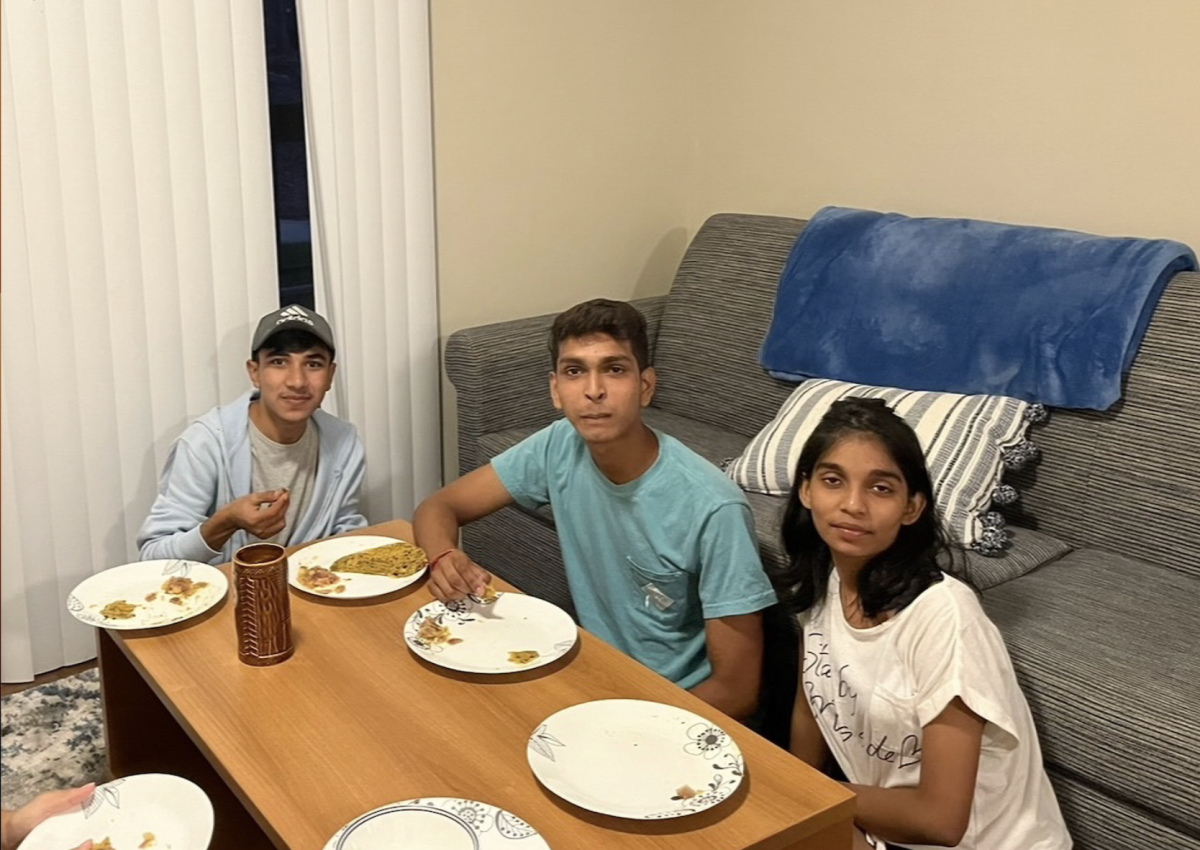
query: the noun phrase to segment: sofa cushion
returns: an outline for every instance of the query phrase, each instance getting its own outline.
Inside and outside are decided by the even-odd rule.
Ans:
[[[1036,440],[1044,455],[1040,462],[1014,474],[1012,482],[1021,490],[1021,500],[1004,512],[1019,525],[1035,527],[1079,545],[1117,552],[1200,577],[1200,416],[1200,333],[1196,327],[1200,309],[1200,273],[1178,274],[1164,291],[1128,377],[1123,399],[1106,412],[1055,409],[1047,425],[1039,430]]]
[[[690,243],[671,286],[659,331],[654,362],[660,377],[654,405],[663,410],[749,437],[767,423],[794,386],[768,376],[758,363],[758,351],[770,322],[779,276],[793,244],[805,223],[795,219],[751,215],[719,214],[708,219]]]
[[[1047,772],[1076,848],[1093,850],[1200,850],[1200,836],[1184,829],[1172,819],[1165,819],[1158,814],[1150,815],[1143,809],[1121,798],[1106,795],[1089,785],[1087,777],[1077,777],[1048,767]]]
[[[754,437],[742,455],[729,466],[728,473],[745,491],[777,495],[787,494],[793,483],[796,463],[806,441],[834,402],[851,397],[881,398],[914,429],[924,451],[942,521],[955,540],[986,555],[1001,554],[1008,539],[999,514],[989,510],[993,502],[1010,502],[1016,497],[1011,488],[998,490],[1005,466],[1020,467],[1034,452],[1025,435],[1031,421],[1045,416],[1044,408],[1018,399],[987,395],[966,395],[869,386],[823,379],[803,380],[771,421]]]
[[[1063,772],[1083,778],[1106,793],[1158,813],[1193,834],[1200,830],[1200,728],[1196,718],[1200,697],[1200,656],[1197,652],[1196,603],[1200,596],[1200,578],[1098,549],[1080,548],[1016,581],[1007,582],[983,593],[982,604],[1004,634],[1019,679],[1036,717],[1046,762]]]
[[[978,590],[984,590],[1022,576],[1065,555],[1074,548],[1070,543],[1048,534],[1016,526],[1008,526],[1009,546],[1000,555],[984,556],[970,550],[963,551],[963,562],[956,570]]]
[[[742,453],[746,445],[746,437],[741,434],[688,417],[651,407],[643,412],[644,421],[652,427],[674,437],[718,467],[723,467],[733,458]]]

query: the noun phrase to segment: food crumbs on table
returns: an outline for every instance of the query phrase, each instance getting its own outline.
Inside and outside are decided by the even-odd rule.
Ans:
[[[106,836],[101,842],[93,842],[93,850],[116,850],[111,843],[109,837]]]
[[[688,785],[684,785],[677,789],[675,799],[679,799],[684,800],[693,798],[698,796],[698,792]]]
[[[152,592],[145,597],[145,602],[154,602],[157,597],[157,592]]]
[[[508,658],[509,662],[520,665],[526,665],[540,657],[539,652],[530,650],[531,651],[509,651]]]
[[[155,835],[147,831],[144,835],[144,840],[139,846],[139,850],[146,850],[149,848],[155,847],[157,843]]]
[[[108,603],[100,612],[103,617],[110,619],[129,619],[134,617],[138,606],[137,604],[130,603],[123,599]]]

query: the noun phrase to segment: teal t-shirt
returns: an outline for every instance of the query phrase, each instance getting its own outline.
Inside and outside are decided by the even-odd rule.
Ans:
[[[705,642],[704,620],[760,611],[777,601],[758,554],[751,511],[740,489],[713,465],[670,436],[656,431],[660,451],[654,464],[635,481],[615,485],[598,470],[587,447],[568,420],[561,419],[492,459],[493,468],[514,501],[528,508],[552,505],[573,601],[583,627],[683,688],[690,688],[712,675]]]

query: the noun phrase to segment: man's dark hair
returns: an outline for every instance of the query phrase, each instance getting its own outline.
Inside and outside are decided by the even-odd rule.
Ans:
[[[593,299],[574,306],[559,315],[553,323],[548,340],[552,369],[556,368],[561,345],[565,340],[595,334],[605,334],[620,342],[628,342],[640,371],[650,367],[649,344],[645,317],[634,307],[626,302],[603,299]]]
[[[335,351],[313,333],[304,330],[289,328],[273,334],[257,349],[252,354],[252,359],[257,362],[261,354],[287,354],[300,353],[316,348],[327,350],[332,363],[335,359]]]

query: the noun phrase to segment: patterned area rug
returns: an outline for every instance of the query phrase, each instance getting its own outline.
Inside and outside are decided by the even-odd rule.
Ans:
[[[90,670],[5,697],[1,700],[2,752],[0,771],[2,778],[2,802],[4,810],[16,808],[43,791],[80,785],[90,781],[105,781],[105,746],[101,713],[98,670]]]

